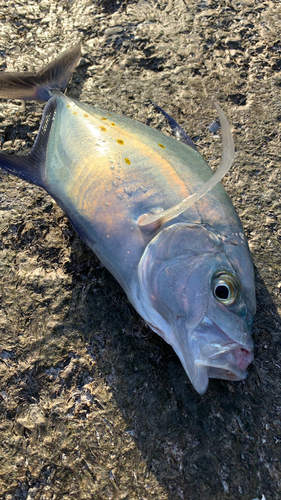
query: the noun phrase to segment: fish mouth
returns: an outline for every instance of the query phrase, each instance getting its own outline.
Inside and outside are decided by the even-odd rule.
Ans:
[[[247,350],[242,347],[232,346],[234,347],[228,347],[223,350],[220,350],[211,357],[203,359],[202,358],[195,361],[196,366],[208,366],[208,374],[209,378],[215,378],[233,381],[237,381],[245,379],[247,376],[246,370],[250,363],[253,361],[254,357],[252,352]]]
[[[253,342],[251,338],[246,344],[234,340],[223,331],[211,320],[206,316],[201,323],[192,333],[185,342],[182,342],[183,338],[179,339],[179,347],[176,351],[194,387],[199,394],[204,394],[208,386],[209,378],[214,378],[235,381],[244,380],[247,376],[247,368],[254,358],[253,353]]]

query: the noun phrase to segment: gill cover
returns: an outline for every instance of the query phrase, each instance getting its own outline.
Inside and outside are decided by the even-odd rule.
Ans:
[[[245,290],[236,270],[225,253],[223,244],[216,235],[201,225],[178,223],[164,229],[148,244],[139,264],[138,272],[142,296],[147,296],[150,302],[151,310],[155,309],[164,320],[162,336],[173,348],[179,357],[190,380],[197,392],[203,394],[207,389],[209,377],[222,378],[230,380],[240,380],[246,377],[245,369],[252,360],[251,351],[253,347],[250,335],[252,317],[245,302]],[[223,303],[223,298],[215,296],[215,291],[219,295],[226,293],[224,286],[229,287],[230,293],[229,299],[235,296],[230,305]],[[155,324],[155,331],[161,335],[159,328]],[[164,332],[166,324],[172,327]]]

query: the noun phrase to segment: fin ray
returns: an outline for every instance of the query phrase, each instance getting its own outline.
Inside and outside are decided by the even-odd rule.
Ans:
[[[57,90],[64,91],[70,79],[72,74],[78,63],[81,56],[81,44],[79,43],[63,53],[36,73],[28,72],[23,72],[19,73],[13,72],[4,72],[0,74],[0,98],[19,99],[27,100],[46,101],[51,97],[52,91]]]
[[[177,122],[166,112],[159,106],[152,101],[150,101],[153,106],[164,115],[168,122],[176,139],[185,144],[186,144],[191,147],[195,150],[198,151],[193,141]]]
[[[56,107],[56,97],[54,96],[46,105],[43,116],[38,135],[31,151],[28,155],[17,155],[0,153],[0,167],[6,171],[22,179],[34,184],[44,187],[44,172],[46,152],[46,148],[53,120]]]
[[[149,231],[153,231],[160,227],[163,224],[175,218],[182,213],[196,202],[214,187],[224,176],[228,171],[233,163],[235,148],[230,126],[224,113],[218,104],[214,103],[219,115],[221,125],[223,144],[223,152],[221,161],[219,167],[209,180],[202,185],[196,192],[176,205],[158,214],[144,214],[139,217],[138,224],[140,228]]]

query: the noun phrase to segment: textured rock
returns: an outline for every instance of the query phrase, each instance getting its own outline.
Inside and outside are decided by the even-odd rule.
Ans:
[[[79,239],[57,205],[40,189],[1,172],[0,195],[0,426],[0,497],[6,499],[72,499],[161,500],[261,499],[278,500],[281,495],[280,449],[281,369],[280,336],[281,249],[280,206],[280,123],[281,119],[280,98],[280,6],[279,2],[166,0],[120,1],[108,0],[2,1],[0,32],[0,70],[35,70],[77,41],[82,40],[82,60],[68,89],[69,96],[119,112],[169,133],[165,120],[149,104],[150,98],[171,114],[188,132],[205,158],[215,167],[221,157],[221,140],[208,129],[217,118],[212,99],[218,101],[227,114],[234,134],[237,154],[234,166],[223,182],[244,224],[256,268],[258,310],[254,325],[255,357],[247,380],[236,384],[214,380],[202,398],[194,392],[174,352],[147,327],[130,305],[117,283]],[[0,103],[0,139],[3,149],[28,153],[37,134],[43,107],[40,103],[4,102]]]

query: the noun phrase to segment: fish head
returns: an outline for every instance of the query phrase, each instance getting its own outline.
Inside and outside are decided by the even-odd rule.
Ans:
[[[178,355],[191,382],[198,393],[203,394],[207,388],[210,377],[235,381],[245,379],[247,375],[246,369],[253,359],[253,343],[251,332],[255,307],[255,294],[253,266],[244,233],[236,233],[230,238],[219,237],[203,225],[178,223],[168,227],[159,232],[148,245],[139,264],[139,278],[140,288],[150,326],[170,344]]]

